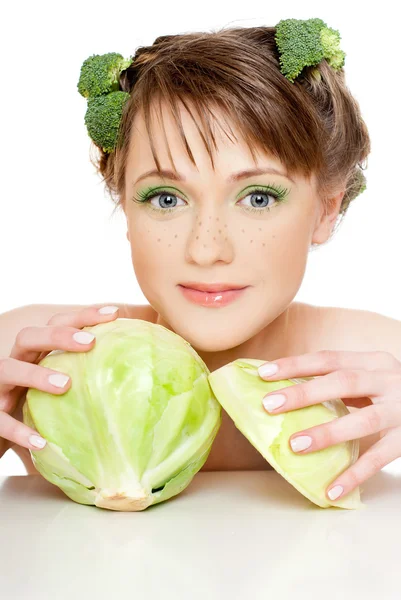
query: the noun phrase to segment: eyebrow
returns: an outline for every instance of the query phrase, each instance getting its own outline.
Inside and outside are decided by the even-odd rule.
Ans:
[[[274,168],[260,168],[256,169],[249,169],[236,172],[231,174],[227,179],[227,183],[232,183],[248,177],[267,174],[269,173],[284,176],[295,184],[294,180],[286,173],[281,172]],[[161,170],[160,172],[155,169],[144,173],[134,182],[134,186],[140,181],[146,178],[154,175],[169,179],[176,181],[181,181],[185,182],[186,178],[180,173],[170,170]]]

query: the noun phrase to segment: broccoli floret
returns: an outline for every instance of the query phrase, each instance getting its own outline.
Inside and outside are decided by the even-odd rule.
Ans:
[[[361,170],[358,169],[357,173],[356,182],[356,187],[355,196],[362,194],[367,188],[367,183],[366,178],[364,174]]]
[[[122,55],[117,53],[110,53],[102,55],[92,55],[83,62],[77,87],[80,94],[86,98],[91,98],[119,90],[119,76],[121,71],[129,67],[132,62],[133,58],[124,59]]]
[[[339,31],[331,28],[325,27],[321,32],[321,41],[323,48],[324,53],[324,57],[327,61],[331,67],[337,70],[343,67],[345,62],[345,58],[346,54],[339,48],[340,42],[340,35]]]
[[[120,124],[124,105],[130,96],[130,94],[120,91],[116,91],[105,95],[92,98],[88,98],[88,105],[85,117],[85,123],[87,127],[88,133],[92,140],[107,153],[112,152],[116,147]]]
[[[282,20],[277,24],[275,39],[280,55],[281,71],[292,83],[301,72],[305,66],[314,66],[320,63],[323,58],[335,69],[340,69],[344,64],[346,54],[339,48],[340,36],[338,31],[327,27],[326,23],[318,17],[306,20],[289,19]]]
[[[119,79],[120,73],[132,64],[132,58],[124,59],[122,55],[117,53],[110,53],[102,55],[92,55],[83,62],[77,87],[80,94],[89,100],[85,118],[85,122],[90,138],[105,152],[111,152],[115,149],[124,105],[129,98],[129,94],[119,90]]]

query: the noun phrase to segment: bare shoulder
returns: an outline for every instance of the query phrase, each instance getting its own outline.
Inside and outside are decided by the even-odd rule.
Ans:
[[[373,311],[340,307],[332,307],[316,306],[304,304],[302,310],[309,320],[310,342],[310,347],[308,351],[313,352],[325,349],[329,350],[374,351],[383,351],[392,353],[397,359],[401,361],[401,321]]]

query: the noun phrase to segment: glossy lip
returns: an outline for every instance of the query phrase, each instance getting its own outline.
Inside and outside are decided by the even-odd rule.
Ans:
[[[195,304],[211,308],[216,308],[224,306],[232,302],[240,296],[248,286],[238,289],[231,289],[223,291],[212,292],[202,291],[192,288],[190,288],[180,285],[178,286],[186,299]]]
[[[220,292],[230,290],[237,290],[244,289],[249,286],[239,286],[233,283],[213,283],[207,284],[209,283],[191,282],[185,282],[180,284],[178,286],[196,290],[207,292]]]

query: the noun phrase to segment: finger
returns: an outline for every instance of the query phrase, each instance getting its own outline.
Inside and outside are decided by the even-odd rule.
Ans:
[[[349,369],[330,373],[322,377],[312,379],[304,383],[300,383],[270,392],[264,396],[262,401],[265,409],[276,414],[302,408],[308,406],[343,397],[352,398],[359,398],[363,396],[376,397],[383,397],[395,387],[401,389],[401,373],[394,371],[379,371],[353,370]],[[275,408],[271,403],[278,392],[286,401]]]
[[[85,352],[95,344],[95,337],[92,333],[71,327],[45,326],[40,327],[34,326],[23,328],[17,335],[12,352],[13,356],[9,359],[28,362],[32,362],[33,355],[39,351],[44,351],[62,350],[74,352]]]
[[[102,314],[98,311],[103,307],[90,306],[80,310],[63,313],[58,313],[51,317],[47,326],[39,327],[28,327],[23,329],[18,333],[14,344],[11,350],[10,357],[20,360],[31,362],[37,361],[43,350],[46,354],[55,349],[69,349],[62,347],[49,345],[48,340],[51,339],[53,343],[58,343],[66,338],[60,333],[65,327],[70,327],[70,332],[74,333],[79,329],[96,325],[103,322],[107,322],[117,318],[118,314],[118,310],[113,313]],[[36,338],[38,330],[50,332],[54,328],[58,328],[53,338],[48,332],[46,339],[46,344],[43,346],[38,345]],[[74,346],[70,350],[75,352],[84,351],[81,345],[73,342]],[[29,342],[29,348],[26,348],[22,345]]]
[[[333,351],[324,350],[314,353],[310,353],[278,359],[273,362],[263,363],[258,370],[260,376],[266,380],[274,380],[287,379],[293,377],[314,376],[325,375],[333,371],[345,369],[386,370],[401,370],[401,363],[391,354],[387,352],[377,351],[366,352],[348,351]],[[274,365],[278,366],[278,371],[271,375],[263,375],[264,367]]]
[[[30,388],[34,388],[54,394],[64,394],[71,386],[71,380],[68,374],[65,374],[58,371],[9,358],[0,360],[0,380],[1,384],[0,397],[0,410],[6,410],[6,407],[2,406],[2,399],[7,393],[8,386],[12,387],[19,386]]]
[[[398,427],[395,434],[390,441],[391,432],[375,444],[364,453],[359,458],[354,464],[345,471],[334,481],[329,485],[326,491],[327,496],[330,500],[334,500],[329,494],[331,490],[341,493],[335,499],[343,497],[378,472],[385,466],[397,458],[401,455],[401,433]]]
[[[22,423],[16,420],[6,413],[0,411],[0,438],[2,438],[23,447],[34,450],[41,450],[46,444],[46,442],[38,432],[28,427]],[[7,444],[7,448],[11,447],[11,445]]]
[[[87,326],[92,326],[104,321],[108,321],[117,317],[119,313],[119,308],[114,306],[92,305],[75,311],[61,312],[52,316],[46,325],[53,326],[53,325],[62,326],[70,326],[80,328]],[[107,308],[111,310],[112,308],[117,309],[113,312],[108,312],[104,314],[99,311]]]
[[[401,403],[396,402],[383,405],[375,405],[358,410],[347,415],[305,430],[299,431],[289,439],[290,447],[295,451],[292,444],[299,436],[307,436],[311,438],[311,443],[309,447],[298,452],[306,453],[315,451],[349,441],[354,440],[377,433],[389,427],[401,426]]]

